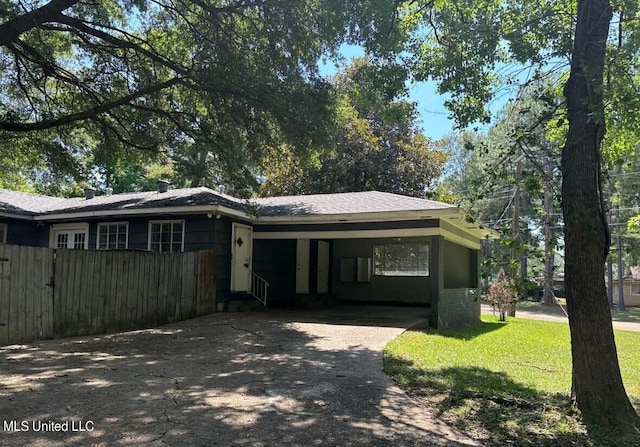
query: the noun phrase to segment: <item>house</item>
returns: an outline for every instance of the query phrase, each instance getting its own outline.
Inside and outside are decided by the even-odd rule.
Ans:
[[[388,303],[430,306],[430,325],[437,327],[451,327],[479,320],[480,305],[475,293],[478,286],[480,240],[490,235],[488,230],[467,221],[459,208],[446,203],[374,191],[365,192],[277,197],[243,200],[206,188],[171,189],[160,181],[158,191],[95,196],[91,189],[84,198],[56,198],[0,189],[0,243],[74,249],[121,249],[167,252],[215,249],[218,254],[216,289],[218,310],[233,310],[246,301],[249,293],[267,301],[270,307],[316,302]]]
[[[622,278],[622,286],[623,298],[625,306],[636,307],[640,306],[640,266],[631,266],[629,272],[630,273]],[[613,301],[617,304],[619,300],[619,281],[613,281]]]

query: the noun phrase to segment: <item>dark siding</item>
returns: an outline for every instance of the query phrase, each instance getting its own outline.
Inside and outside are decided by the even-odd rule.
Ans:
[[[471,275],[471,284],[470,282],[472,288],[479,288],[480,284],[480,250],[471,250],[471,263],[470,267]]]
[[[135,219],[117,220],[112,221],[127,221],[129,234],[128,237],[128,248],[136,250],[148,250],[148,237],[149,219],[133,218]],[[109,221],[101,221],[101,223],[105,223]]]
[[[215,240],[214,236],[215,224],[216,219],[207,217],[206,215],[199,215],[195,216],[189,216],[185,217],[185,251],[196,251],[214,248]]]
[[[441,281],[437,302],[432,304],[430,312],[430,326],[437,328],[444,329],[472,324],[479,321],[480,311],[480,302],[476,294],[476,289],[478,284],[479,256],[478,251],[463,247],[442,238],[438,238],[442,248],[440,249],[441,257],[440,265],[442,270],[440,274]]]
[[[431,327],[439,328],[440,308],[441,300],[442,298],[441,293],[444,287],[444,248],[444,239],[440,236],[435,236],[431,238],[430,252],[430,274],[432,279],[431,288],[431,298],[429,318],[429,323]]]
[[[148,250],[148,218],[128,218],[128,216],[123,216],[119,218],[111,218],[87,220],[77,221],[80,222],[89,222],[89,235],[88,248],[93,251],[97,246],[97,230],[98,224],[104,223],[127,222],[128,224],[128,249],[137,250]]]
[[[127,217],[87,220],[81,222],[89,222],[89,249],[95,249],[97,245],[97,230],[98,224],[107,223],[128,222],[128,248],[134,250],[148,250],[148,234],[150,221],[178,220],[185,220],[185,236],[184,247],[185,251],[196,251],[215,248],[215,238],[214,233],[215,225],[214,220],[209,218],[205,215],[196,215],[192,216],[163,216],[127,218]]]
[[[374,302],[391,302],[421,304],[429,304],[432,296],[432,280],[433,270],[430,264],[430,277],[401,277],[375,276],[372,271],[371,282],[340,282],[340,258],[366,257],[373,258],[373,244],[393,243],[394,239],[386,238],[383,239],[367,239],[337,240],[333,241],[332,277],[333,291],[337,300],[348,300]],[[418,238],[401,238],[406,242],[431,242],[431,237],[420,237]]]
[[[449,241],[444,241],[444,288],[448,289],[472,287],[471,274],[472,263],[471,256],[472,250],[462,246],[453,243]]]
[[[218,254],[217,277],[216,283],[217,291],[217,302],[225,302],[229,300],[231,295],[230,289],[231,271],[231,244],[232,220],[222,216],[220,219],[215,219],[214,225],[213,246],[216,250]]]
[[[474,288],[478,286],[478,251],[467,248],[448,241],[444,241],[444,288],[450,289],[457,288]]]
[[[5,218],[0,218],[0,223],[4,223],[7,224],[7,244],[12,245],[18,245],[42,247],[48,247],[49,235],[48,226],[40,224],[39,227],[37,222]]]

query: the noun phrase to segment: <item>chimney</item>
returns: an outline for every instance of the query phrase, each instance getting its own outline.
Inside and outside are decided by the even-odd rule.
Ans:
[[[157,183],[157,189],[158,193],[166,193],[168,190],[170,183],[169,181],[165,180],[158,180]]]
[[[95,189],[91,187],[86,187],[85,189],[84,187],[85,198],[86,200],[93,199],[95,196]]]

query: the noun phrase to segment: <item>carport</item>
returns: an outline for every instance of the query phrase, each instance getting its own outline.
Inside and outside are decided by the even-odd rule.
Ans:
[[[339,303],[350,303],[422,306],[430,308],[430,325],[439,328],[459,326],[479,321],[480,304],[476,297],[479,279],[479,260],[480,239],[488,233],[477,225],[467,224],[457,207],[442,203],[381,193],[361,193],[262,199],[261,213],[253,224],[253,270],[269,282],[269,303],[271,307]]]

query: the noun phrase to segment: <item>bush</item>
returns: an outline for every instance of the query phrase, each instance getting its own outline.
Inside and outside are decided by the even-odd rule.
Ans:
[[[499,310],[500,321],[506,321],[506,314],[515,310],[516,297],[515,288],[512,280],[506,277],[505,271],[501,268],[497,280],[490,284],[488,294],[488,298],[494,309]]]

